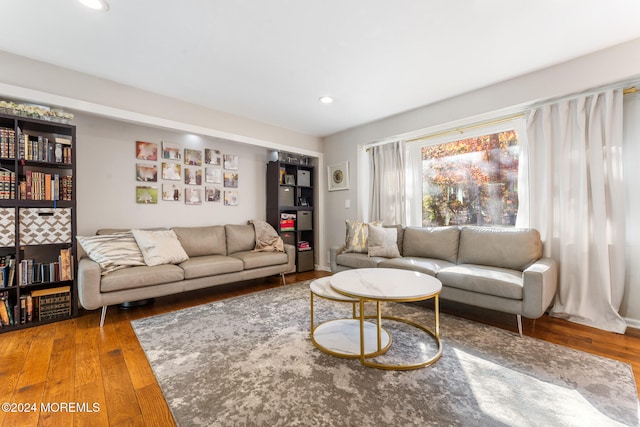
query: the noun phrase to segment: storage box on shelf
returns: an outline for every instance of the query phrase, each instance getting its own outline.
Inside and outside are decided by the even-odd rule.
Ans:
[[[314,235],[313,218],[315,194],[313,184],[314,180],[314,167],[306,162],[284,162],[280,160],[267,163],[267,220],[279,233],[285,242],[296,246],[296,270],[300,272],[314,270]]]
[[[75,126],[59,123],[4,114],[0,115],[0,332],[12,330],[75,316],[77,312],[77,289],[74,278],[76,246],[73,237],[76,233],[75,184]]]

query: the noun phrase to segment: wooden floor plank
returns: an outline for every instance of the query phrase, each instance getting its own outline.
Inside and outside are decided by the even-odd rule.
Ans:
[[[165,402],[162,392],[157,382],[135,391],[136,393],[143,412],[144,421],[146,426],[167,427],[175,425],[173,417]]]
[[[89,426],[171,426],[175,424],[158,384],[129,321],[262,290],[281,286],[280,277],[275,277],[218,287],[157,299],[152,305],[126,310],[114,306],[109,308],[105,328],[99,328],[100,311],[81,311],[80,317],[68,321],[0,334],[0,396],[4,401],[40,403],[60,399],[90,404],[97,411],[66,414],[0,413],[0,426],[71,425],[80,427]],[[640,366],[640,331],[631,329],[624,335],[610,333],[548,316],[535,320],[523,319],[524,335],[618,360],[630,364],[639,390]],[[443,312],[505,329],[517,333],[515,316],[442,301],[441,308]],[[287,284],[327,276],[327,272],[318,271],[287,275]]]

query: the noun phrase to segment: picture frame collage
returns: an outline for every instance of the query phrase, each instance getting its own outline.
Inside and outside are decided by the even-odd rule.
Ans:
[[[182,147],[178,144],[162,140],[160,148],[158,143],[141,141],[136,141],[136,181],[140,184],[136,185],[136,203],[143,204],[157,204],[159,200],[170,202],[183,201],[188,205],[200,205],[204,202],[222,203],[226,206],[238,206],[239,155],[224,154],[219,150],[213,148],[195,149]]]

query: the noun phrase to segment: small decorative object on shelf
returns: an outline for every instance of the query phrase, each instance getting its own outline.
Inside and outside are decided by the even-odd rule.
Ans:
[[[57,109],[53,109],[49,107],[29,104],[15,103],[17,102],[0,100],[0,113],[38,119],[51,121],[68,124],[73,120],[74,116],[73,114]]]

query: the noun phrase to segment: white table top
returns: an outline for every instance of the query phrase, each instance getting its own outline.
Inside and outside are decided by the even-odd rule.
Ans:
[[[329,281],[330,277],[325,277],[313,280],[310,285],[310,290],[315,294],[321,297],[338,301],[351,302],[356,302],[359,300],[352,298],[348,297],[335,291],[330,285]]]
[[[418,301],[438,295],[442,288],[441,282],[434,277],[421,273],[407,270],[386,268],[366,268],[362,269],[345,270],[329,277],[329,282],[332,288],[340,293],[351,297],[385,301]]]

